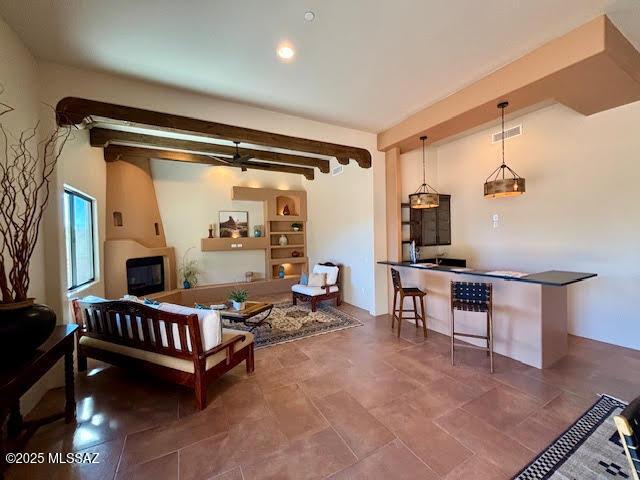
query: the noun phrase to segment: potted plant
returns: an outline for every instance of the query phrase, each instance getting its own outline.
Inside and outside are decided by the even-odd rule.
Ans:
[[[228,298],[232,302],[232,306],[234,310],[244,310],[246,306],[246,301],[248,297],[248,291],[240,289],[235,289],[230,293]]]
[[[300,223],[292,223],[291,226],[293,230],[293,231],[297,232],[302,230],[303,225]]]
[[[37,126],[20,132],[11,132],[9,120],[14,109],[0,101],[0,182],[0,357],[13,359],[29,355],[49,337],[56,324],[56,314],[48,306],[35,304],[35,299],[28,297],[30,282],[30,270],[31,260],[37,245],[43,217],[49,200],[56,164],[71,133],[71,129],[56,126],[47,133],[39,133]],[[4,91],[0,84],[0,95]]]
[[[187,256],[189,252],[194,247],[191,247],[184,253],[182,263],[179,269],[179,274],[182,279],[183,288],[188,289],[194,287],[198,284],[198,275],[202,272],[199,268],[196,260],[187,260]]]

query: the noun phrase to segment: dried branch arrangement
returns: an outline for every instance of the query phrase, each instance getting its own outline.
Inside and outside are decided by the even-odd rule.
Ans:
[[[36,246],[45,209],[49,199],[51,183],[56,164],[67,141],[72,133],[70,127],[56,127],[49,133],[39,136],[39,124],[16,135],[8,130],[2,120],[15,109],[0,101],[0,283],[1,303],[20,302],[26,300],[30,282],[29,265]],[[0,95],[4,91],[0,85]]]

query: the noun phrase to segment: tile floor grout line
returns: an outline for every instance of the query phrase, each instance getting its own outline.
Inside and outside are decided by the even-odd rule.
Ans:
[[[535,400],[544,401],[543,399],[534,396],[520,388],[511,384],[507,383],[506,381],[499,378],[494,379],[502,385],[518,391],[518,392],[523,394]],[[554,385],[549,384],[543,381],[537,380],[532,378],[532,379],[550,387],[556,388],[559,391],[551,400],[555,399],[563,393],[563,390],[559,388]],[[541,405],[545,405],[545,403]]]
[[[396,435],[390,441],[379,447],[360,459],[356,458],[356,462],[344,467],[337,470],[324,477],[326,479],[343,471],[348,469],[357,464],[365,460],[389,445],[395,441],[400,439]]]
[[[455,467],[448,472],[443,478],[445,478],[453,471],[457,468],[462,466],[470,462],[475,458],[479,458],[484,460],[487,461],[480,454],[472,452],[472,455],[468,458],[464,460]]]
[[[441,475],[437,472],[418,456],[402,439],[398,437],[398,441],[416,458],[419,462],[426,466],[429,470],[435,474],[437,478],[441,478]]]
[[[124,454],[124,450],[126,443],[127,436],[125,434],[125,437],[123,441],[119,457],[116,466],[114,474],[114,479],[119,471],[122,458]]]
[[[343,437],[336,429],[333,425],[326,417],[322,411],[316,404],[313,399],[310,399],[311,402],[329,426],[336,434],[349,450],[354,456],[356,459],[356,461],[359,461],[359,457],[356,455],[354,451],[348,443]]]
[[[140,462],[128,465],[122,469],[119,467],[121,467],[121,463],[122,457],[118,463],[117,472],[125,471],[130,468],[131,468],[151,462],[172,454],[174,453],[178,453],[179,454],[180,449],[178,450],[173,450],[157,456],[148,459],[142,462]]]
[[[144,464],[171,454],[176,453],[180,454],[180,451],[193,445],[209,439],[215,436],[223,434],[228,434],[231,427],[230,425],[227,430],[218,432],[218,433],[205,437],[187,444],[175,450],[172,450],[148,459],[142,462],[135,463],[127,466],[127,467],[131,467]],[[123,451],[120,459],[118,463],[118,472],[120,469],[122,458],[124,451],[124,443],[123,446]],[[222,408],[220,407],[213,407],[216,408]]]
[[[498,433],[507,437],[514,442],[526,450],[533,454],[537,453],[528,447],[524,445],[518,440],[512,437],[495,427],[490,424],[484,420],[474,415],[459,407],[458,408],[462,410],[467,414],[470,415],[490,429]],[[442,428],[456,438],[453,434],[447,431],[444,427],[439,424],[436,424],[441,428]],[[462,444],[467,448],[469,449],[466,445]]]

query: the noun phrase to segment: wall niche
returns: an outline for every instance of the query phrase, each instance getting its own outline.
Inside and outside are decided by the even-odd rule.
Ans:
[[[276,196],[276,212],[278,216],[298,216],[300,211],[299,199],[297,198],[286,196]]]

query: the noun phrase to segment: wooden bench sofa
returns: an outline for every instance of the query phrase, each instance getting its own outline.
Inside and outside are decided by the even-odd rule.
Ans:
[[[254,339],[252,333],[222,328],[222,343],[206,350],[203,346],[203,334],[200,320],[196,314],[185,315],[163,311],[137,302],[118,301],[85,302],[73,299],[73,310],[76,323],[80,326],[77,342],[78,370],[85,371],[87,367],[87,358],[92,358],[125,368],[133,368],[171,382],[194,389],[197,408],[202,411],[207,405],[207,385],[245,360],[248,374],[254,371]]]

